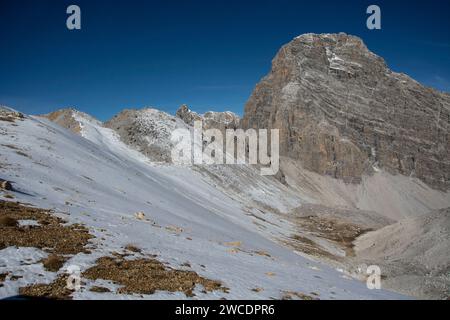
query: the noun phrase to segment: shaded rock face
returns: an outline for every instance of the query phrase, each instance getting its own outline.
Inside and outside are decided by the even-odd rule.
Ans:
[[[447,190],[450,185],[450,95],[427,88],[405,75],[393,72],[388,69],[383,59],[368,50],[360,38],[343,34],[306,34],[296,38],[280,50],[273,61],[271,71],[256,87],[246,105],[242,128],[280,128],[280,154],[298,160],[306,169],[352,182],[359,182],[362,175],[381,168],[391,173],[415,176],[435,188]]]

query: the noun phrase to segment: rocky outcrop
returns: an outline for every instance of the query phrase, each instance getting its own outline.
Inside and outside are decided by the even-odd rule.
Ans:
[[[240,124],[240,118],[235,113],[227,111],[223,112],[216,112],[210,111],[203,114],[204,128],[208,129],[212,128],[224,131],[228,129],[235,129],[239,128]]]
[[[193,126],[195,121],[201,121],[204,119],[198,113],[191,111],[187,105],[182,105],[177,111],[176,113],[176,117],[180,118],[182,120],[187,124],[190,126]]]
[[[209,111],[202,115],[199,114],[190,110],[186,105],[182,105],[176,112],[176,116],[181,119],[190,126],[193,126],[195,121],[203,121],[203,129],[218,129],[223,132],[227,129],[236,129],[240,127],[240,117],[234,113],[229,111],[221,112],[217,112]]]
[[[13,122],[14,122],[17,120],[22,120],[24,119],[24,115],[21,113],[4,106],[0,106],[0,121]]]
[[[188,127],[182,120],[161,111],[151,108],[145,108],[140,110],[132,109],[123,111],[104,124],[105,127],[112,129],[117,132],[123,142],[128,145],[136,149],[153,161],[164,162],[171,162],[171,150],[172,146],[171,139],[171,135],[174,130],[178,128],[186,128]]]
[[[100,121],[85,113],[79,111],[73,108],[65,108],[41,116],[71,131],[76,134],[81,135],[83,125],[82,124],[83,120],[87,120],[90,121],[95,122],[101,125]]]
[[[301,161],[302,166],[315,172],[352,182],[359,182],[362,176],[382,168],[390,173],[415,176],[434,188],[445,189],[450,188],[450,95],[423,86],[406,75],[391,71],[382,58],[369,51],[361,39],[341,33],[337,34],[306,34],[298,37],[281,49],[273,60],[271,71],[256,87],[246,105],[242,124],[243,128],[280,128],[280,154]]]

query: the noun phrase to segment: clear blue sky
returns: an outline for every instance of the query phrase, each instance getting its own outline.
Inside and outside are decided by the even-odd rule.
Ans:
[[[425,84],[444,91],[450,91],[450,0],[343,1],[229,0],[216,1],[184,0],[126,0],[70,0],[0,0],[0,104],[8,105],[27,113],[43,113],[67,106],[73,106],[104,120],[125,108],[157,107],[172,113],[184,102],[199,112],[228,109],[241,114],[245,103],[257,82],[269,71],[271,60],[281,46],[297,35],[309,32],[344,32],[362,37],[371,50],[384,57],[392,70],[404,72]],[[369,31],[366,27],[366,9],[369,4],[378,4],[382,11],[382,31]],[[80,5],[82,13],[82,31],[69,31],[66,27],[66,7],[71,4]]]

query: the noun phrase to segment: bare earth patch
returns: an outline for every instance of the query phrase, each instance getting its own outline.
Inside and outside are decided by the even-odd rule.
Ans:
[[[351,257],[354,256],[354,247],[353,242],[356,238],[365,233],[371,231],[371,229],[366,229],[354,224],[347,222],[342,222],[335,219],[315,216],[311,215],[312,216],[300,217],[295,217],[294,222],[299,230],[299,233],[311,235],[313,237],[310,238],[296,234],[292,236],[289,240],[285,241],[286,244],[292,247],[296,250],[313,256],[331,259],[334,260],[338,260],[341,258],[330,252],[313,240],[315,238],[319,238],[324,239],[336,245],[340,248],[345,251],[347,257]]]
[[[154,258],[143,258],[135,260],[126,260],[122,257],[102,257],[96,261],[96,265],[83,273],[83,277],[94,280],[98,279],[109,280],[122,286],[117,293],[126,294],[152,294],[157,291],[182,292],[189,297],[194,296],[193,289],[198,285],[202,285],[207,292],[219,290],[225,292],[229,291],[220,282],[204,278],[192,271],[176,270],[166,266]]]
[[[344,222],[340,222],[336,220],[312,216],[304,218],[300,218],[297,220],[300,226],[311,232],[315,235],[331,241],[339,245],[346,250],[347,256],[354,256],[353,246],[354,248],[353,242],[358,236],[373,230],[369,229],[364,229],[355,224]]]

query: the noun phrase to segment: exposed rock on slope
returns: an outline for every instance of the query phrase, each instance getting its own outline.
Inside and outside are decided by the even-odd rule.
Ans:
[[[0,121],[14,122],[16,120],[25,118],[23,117],[25,116],[21,113],[4,106],[0,106]]]
[[[306,34],[298,37],[282,48],[273,61],[272,70],[256,87],[246,106],[242,124],[244,128],[280,128],[280,154],[300,161],[306,169],[352,182],[360,182],[362,175],[380,167],[393,174],[413,175],[435,188],[446,189],[450,188],[450,96],[425,87],[403,74],[395,73],[388,69],[384,60],[368,50],[360,38],[342,34]]]
[[[218,129],[223,132],[227,129],[235,129],[239,128],[240,124],[240,117],[234,113],[229,111],[221,112],[217,112],[209,111],[202,115],[199,114],[190,110],[186,105],[182,105],[176,112],[176,116],[184,121],[187,125],[193,126],[195,121],[203,121],[203,127],[205,130],[210,129]]]
[[[197,113],[190,110],[187,105],[183,105],[177,110],[176,115],[176,116],[182,120],[187,124],[191,126],[193,126],[195,121],[201,121],[202,119],[202,117]]]
[[[171,162],[171,135],[172,131],[178,128],[185,128],[189,127],[183,121],[164,112],[150,108],[138,110],[125,110],[115,116],[104,125],[114,130],[118,133],[122,141],[128,145],[138,149],[142,153],[154,161]]]
[[[48,114],[42,116],[59,125],[67,129],[68,129],[77,134],[81,133],[83,125],[82,124],[82,119],[94,122],[99,124],[102,123],[91,116],[85,113],[79,111],[72,108],[64,108],[66,109],[61,109]]]

